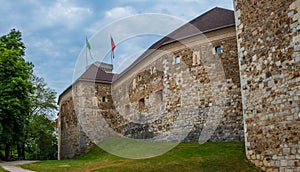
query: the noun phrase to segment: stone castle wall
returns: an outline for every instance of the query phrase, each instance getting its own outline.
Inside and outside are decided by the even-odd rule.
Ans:
[[[243,122],[244,120],[245,143],[247,158],[257,166],[266,171],[300,171],[300,116],[299,112],[300,102],[300,79],[299,75],[300,57],[300,0],[274,0],[270,1],[262,0],[234,0],[236,23],[236,32],[229,29],[219,30],[217,35],[208,32],[207,36],[212,44],[207,44],[196,37],[187,40],[188,47],[173,43],[162,48],[162,52],[157,51],[153,55],[137,65],[134,70],[127,72],[122,78],[115,82],[113,86],[97,83],[80,83],[80,90],[74,100],[66,99],[62,101],[60,114],[61,122],[61,155],[73,156],[75,152],[80,152],[79,146],[81,133],[85,133],[92,138],[97,138],[101,135],[110,134],[110,132],[104,131],[103,127],[109,127],[121,134],[136,138],[146,138],[165,133],[168,139],[172,140],[172,135],[168,135],[169,131],[181,125],[181,121],[188,121],[190,131],[184,141],[197,141],[201,132],[205,126],[207,117],[211,116],[213,120],[218,119],[218,127],[212,135],[210,141],[234,141],[243,139]],[[221,45],[223,52],[217,55],[213,53],[214,47]],[[74,116],[72,104],[78,108],[79,120]],[[224,112],[221,117],[208,112],[211,108],[216,112]],[[225,72],[213,73],[216,67],[223,68]],[[89,145],[89,141],[82,139],[82,145]],[[222,63],[211,64],[219,57]],[[213,108],[220,104],[225,105],[223,109]],[[80,128],[75,124],[79,121],[85,129]],[[181,58],[180,64],[176,64],[177,55]],[[184,118],[178,120],[178,114]],[[103,97],[107,97],[107,101],[103,101]],[[218,99],[219,95],[225,99]],[[104,116],[101,120],[98,116]],[[236,39],[232,36],[236,35]]]
[[[300,116],[299,112],[300,102],[300,0],[274,0],[270,1],[264,0],[235,0],[235,10],[240,71],[241,79],[241,86],[243,101],[243,109],[245,125],[246,151],[247,157],[257,166],[267,171],[300,171]]]
[[[80,81],[73,85],[73,89],[69,91],[69,98],[64,98],[61,102],[60,116],[61,120],[60,134],[61,142],[60,150],[61,158],[68,158],[79,154],[90,147],[94,143],[99,144],[104,138],[113,136],[117,133],[128,137],[140,139],[151,138],[161,141],[199,141],[202,130],[207,130],[206,135],[202,137],[211,141],[240,141],[244,139],[243,132],[243,124],[239,76],[239,70],[237,58],[237,48],[235,34],[235,28],[231,27],[205,35],[195,36],[180,42],[176,42],[163,47],[144,60],[112,84],[97,83]],[[218,55],[214,47],[221,46],[222,50]],[[213,125],[217,128],[208,129],[204,127]],[[176,57],[180,57],[180,62],[176,63]]]
[[[78,117],[75,111],[73,98],[70,91],[67,97],[61,102],[60,107],[60,112],[59,116],[60,120],[59,131],[59,149],[58,147],[59,152],[58,159],[62,159],[71,158],[75,156],[79,155],[85,152],[89,149],[92,144],[89,140],[86,134],[82,129],[81,125],[79,123]]]
[[[198,141],[203,127],[209,123],[207,120],[209,115],[214,116],[218,119],[218,127],[210,139],[210,141],[238,141],[243,140],[243,124],[239,75],[236,40],[234,28],[226,30],[226,35],[224,31],[217,31],[205,39],[201,36],[192,38],[179,43],[173,43],[158,50],[155,54],[146,58],[150,60],[139,66],[134,67],[131,71],[127,71],[128,75],[123,76],[113,83],[113,97],[114,103],[119,114],[132,123],[141,123],[145,125],[138,126],[134,126],[135,130],[131,130],[132,125],[127,125],[121,129],[125,135],[137,138],[142,138],[153,137],[159,135],[164,135],[164,139],[169,140]],[[215,55],[215,47],[222,46],[222,52]],[[212,112],[215,106],[222,106],[222,110]],[[180,63],[176,64],[176,57],[180,57]],[[216,59],[220,59],[219,63]],[[145,131],[146,124],[147,131]]]

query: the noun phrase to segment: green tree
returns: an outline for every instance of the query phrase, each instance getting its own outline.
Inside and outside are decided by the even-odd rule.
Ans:
[[[32,83],[34,87],[34,92],[31,97],[32,106],[31,113],[32,114],[45,114],[50,118],[54,117],[52,115],[56,113],[57,108],[56,101],[56,92],[52,89],[48,87],[43,78],[37,77],[36,75],[32,75],[31,80]]]
[[[30,81],[30,77],[32,73],[33,66],[31,63],[27,62],[23,58],[25,54],[25,46],[22,41],[22,37],[20,32],[14,29],[12,29],[9,34],[4,36],[0,37],[0,123],[1,129],[0,142],[5,145],[5,158],[10,160],[10,151],[12,146],[15,145],[19,148],[24,141],[24,127],[26,123],[30,113],[31,109],[31,102],[30,95],[33,91],[33,87]]]
[[[53,118],[53,114],[56,114],[57,107],[55,99],[56,99],[56,92],[48,87],[43,78],[40,78],[34,75],[33,74],[31,81],[34,86],[34,92],[31,96],[32,108],[30,113],[28,125],[26,125],[25,130],[25,140],[24,147],[28,153],[27,157],[31,159],[55,159],[54,155],[56,150],[57,144],[56,131],[55,126],[55,122],[48,118]]]
[[[30,159],[56,159],[56,158],[55,154],[57,145],[57,141],[55,133],[55,122],[49,119],[48,118],[45,114],[35,114],[30,116],[29,123],[25,130],[27,137],[25,144],[26,144],[26,152],[28,153],[26,157]]]

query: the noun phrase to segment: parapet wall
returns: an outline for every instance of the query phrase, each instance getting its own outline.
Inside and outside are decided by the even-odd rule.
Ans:
[[[239,61],[241,80],[242,99],[245,125],[245,130],[246,152],[248,158],[257,166],[266,171],[300,171],[300,115],[299,113],[300,101],[300,0],[235,0],[235,11]]]

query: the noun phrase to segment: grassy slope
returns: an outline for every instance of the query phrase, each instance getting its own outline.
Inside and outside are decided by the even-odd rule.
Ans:
[[[0,172],[6,172],[8,171],[4,170],[0,165]]]
[[[202,145],[195,143],[182,143],[180,144],[172,150],[165,154],[157,157],[147,159],[135,160],[120,158],[105,152],[99,148],[95,147],[88,153],[82,156],[70,160],[52,161],[42,161],[34,164],[22,165],[22,167],[28,169],[36,171],[223,171],[252,172],[259,171],[251,164],[246,159],[244,151],[244,143],[226,143],[206,143]]]

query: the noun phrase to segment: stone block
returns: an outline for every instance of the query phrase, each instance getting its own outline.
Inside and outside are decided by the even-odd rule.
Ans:
[[[294,51],[300,51],[300,43],[299,45],[295,45],[294,47]]]
[[[281,160],[280,162],[280,166],[284,167],[287,166],[287,160]]]
[[[295,58],[295,62],[300,62],[300,56],[296,56]]]
[[[282,154],[285,155],[291,154],[290,153],[290,148],[283,148],[282,150]]]
[[[294,14],[294,11],[290,11],[288,14],[288,17],[293,18]]]

